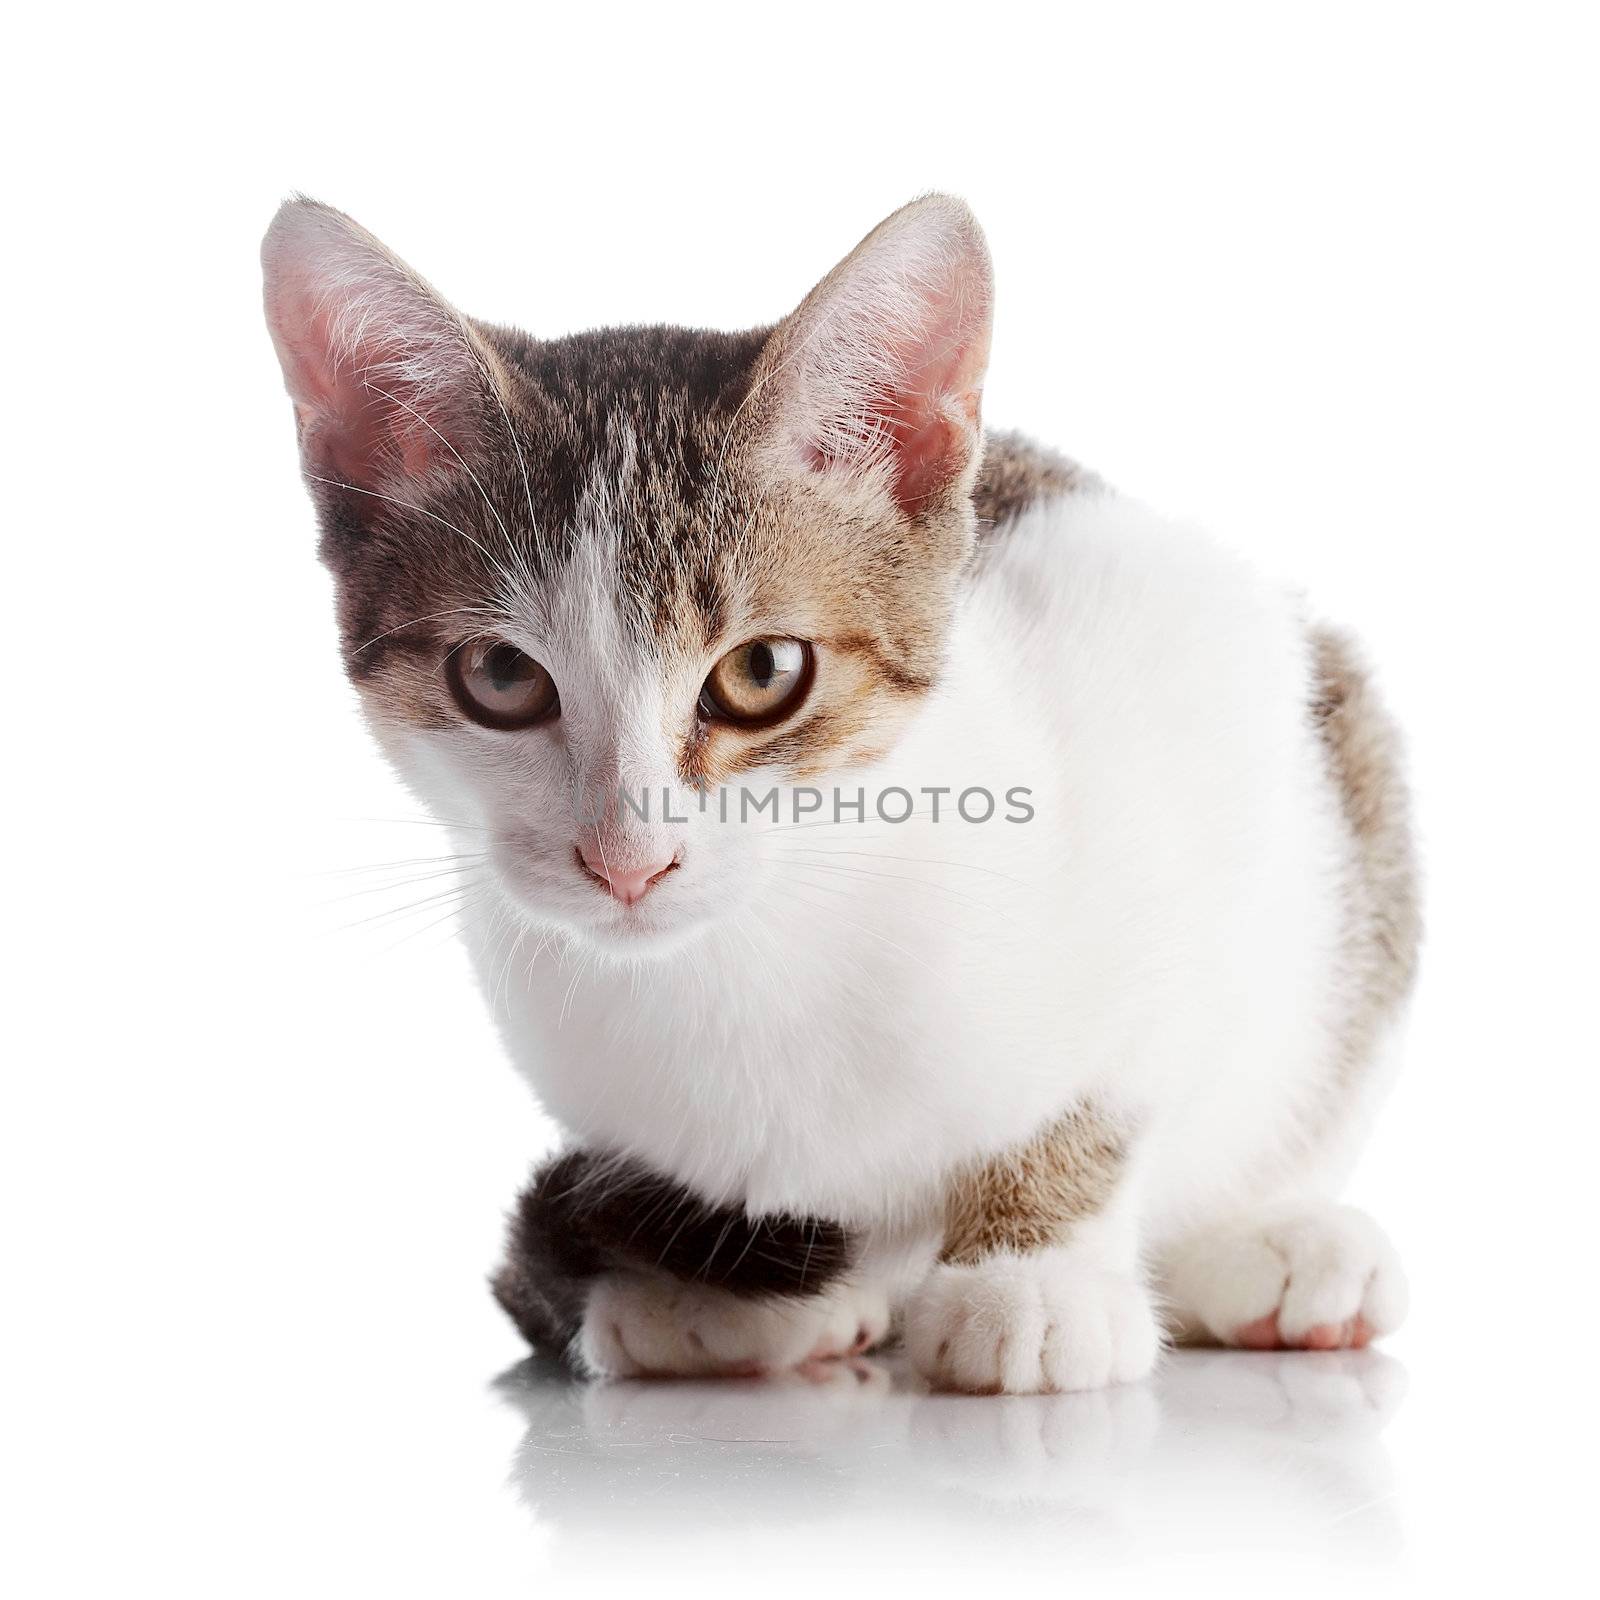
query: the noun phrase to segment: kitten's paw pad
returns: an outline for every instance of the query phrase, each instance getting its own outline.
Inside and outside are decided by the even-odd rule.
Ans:
[[[1249,1349],[1356,1350],[1391,1332],[1403,1322],[1408,1300],[1407,1283],[1392,1245],[1372,1220],[1353,1208],[1328,1205],[1283,1215],[1259,1224],[1228,1229],[1194,1242],[1178,1257],[1168,1275],[1169,1293],[1201,1331],[1222,1343]]]
[[[1375,1336],[1374,1329],[1364,1315],[1359,1314],[1342,1322],[1317,1324],[1308,1328],[1293,1342],[1285,1336],[1280,1325],[1280,1312],[1276,1308],[1267,1315],[1236,1328],[1230,1342],[1241,1348],[1256,1350],[1281,1350],[1291,1348],[1318,1350],[1365,1349]]]
[[[848,1355],[882,1341],[888,1330],[889,1314],[885,1296],[871,1288],[845,1286],[806,1300],[738,1296],[722,1289],[646,1274],[620,1273],[600,1279],[591,1290],[580,1336],[580,1353],[589,1372],[606,1377],[757,1376],[794,1369],[805,1362]]]
[[[913,1364],[936,1388],[978,1393],[1031,1394],[1088,1390],[1144,1378],[1153,1368],[1159,1345],[1157,1324],[1146,1291],[1134,1278],[1056,1250],[1024,1256],[998,1256],[973,1266],[941,1266],[926,1280],[907,1317],[906,1342]]]

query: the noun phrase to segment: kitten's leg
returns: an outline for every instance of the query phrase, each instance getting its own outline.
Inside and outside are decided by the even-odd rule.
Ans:
[[[708,1206],[687,1190],[631,1162],[575,1150],[545,1165],[521,1199],[512,1223],[506,1261],[495,1281],[495,1295],[532,1344],[591,1374],[610,1376],[733,1375],[775,1370],[870,1349],[887,1335],[889,1285],[875,1253],[836,1224],[819,1219],[749,1218],[736,1208]]]
[[[943,1258],[912,1301],[906,1320],[907,1347],[915,1365],[936,1386],[980,1393],[1027,1393],[1084,1390],[1142,1378],[1152,1369],[1159,1347],[1158,1325],[1138,1265],[1136,1186],[1129,1128],[1088,1104],[1064,1117],[1027,1145],[964,1176],[951,1191]]]
[[[1189,1237],[1163,1253],[1159,1273],[1175,1336],[1187,1342],[1218,1343],[1249,1348],[1335,1349],[1362,1346],[1397,1329],[1404,1317],[1408,1298],[1406,1281],[1394,1249],[1376,1222],[1354,1208],[1314,1200],[1280,1205],[1250,1219],[1223,1225]]]

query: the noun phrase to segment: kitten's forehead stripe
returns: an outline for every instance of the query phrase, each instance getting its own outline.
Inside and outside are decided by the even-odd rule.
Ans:
[[[508,370],[527,390],[527,409],[547,425],[531,442],[530,455],[541,457],[549,521],[568,529],[600,500],[617,539],[617,562],[636,628],[653,631],[682,605],[686,590],[699,594],[704,608],[716,593],[715,563],[707,559],[728,536],[719,516],[717,472],[768,330],[732,334],[669,328],[611,329],[542,343],[502,330],[484,330],[500,351]]]
[[[616,584],[633,630],[644,639],[693,631],[704,641],[717,635],[725,623],[739,503],[724,478],[732,433],[768,333],[727,334],[654,328],[611,330],[540,344],[507,334],[507,365],[538,396],[534,406],[560,414],[553,440],[536,440],[535,449],[551,451],[558,494],[551,514],[567,523],[606,524],[616,542]]]

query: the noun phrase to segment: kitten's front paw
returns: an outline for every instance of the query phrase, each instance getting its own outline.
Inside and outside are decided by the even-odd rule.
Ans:
[[[580,1355],[591,1374],[612,1377],[750,1376],[787,1371],[808,1362],[861,1353],[880,1343],[888,1332],[889,1308],[884,1294],[867,1286],[839,1285],[823,1295],[802,1299],[740,1296],[723,1289],[645,1273],[618,1273],[599,1279],[591,1289],[580,1336]]]
[[[1179,1335],[1188,1340],[1213,1339],[1223,1344],[1258,1349],[1357,1349],[1399,1327],[1407,1308],[1407,1282],[1393,1247],[1374,1221],[1353,1207],[1313,1203],[1193,1238],[1173,1252],[1164,1273]]]
[[[1151,1371],[1160,1345],[1156,1321],[1146,1290],[1131,1276],[1064,1250],[1046,1250],[1023,1256],[1000,1255],[971,1266],[944,1265],[936,1268],[913,1301],[906,1323],[907,1346],[914,1365],[936,1387],[978,1393],[1042,1393],[1087,1390],[1140,1379]]]

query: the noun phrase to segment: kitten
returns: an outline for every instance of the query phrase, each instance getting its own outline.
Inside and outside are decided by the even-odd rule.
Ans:
[[[960,201],[932,195],[890,216],[776,326],[740,333],[633,327],[544,340],[466,319],[349,218],[310,200],[285,204],[265,239],[266,307],[337,592],[345,660],[379,744],[411,787],[488,865],[494,911],[466,928],[477,971],[510,1053],[571,1138],[522,1199],[496,1293],[529,1338],[597,1374],[750,1373],[865,1348],[902,1329],[911,1359],[933,1384],[975,1391],[1075,1390],[1143,1377],[1165,1335],[1256,1347],[1359,1346],[1400,1323],[1406,1286],[1385,1235],[1334,1197],[1382,1092],[1420,927],[1396,738],[1350,645],[1192,530],[1165,521],[1042,449],[979,426],[993,287],[983,236]]]

